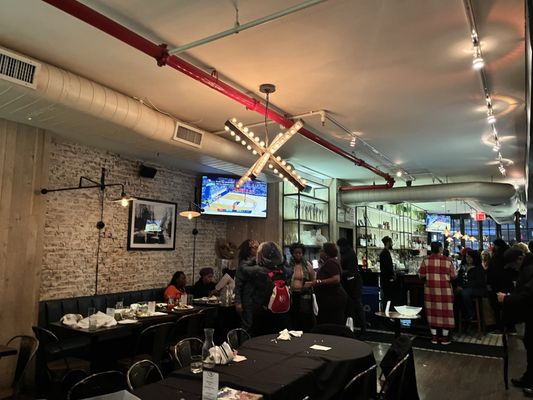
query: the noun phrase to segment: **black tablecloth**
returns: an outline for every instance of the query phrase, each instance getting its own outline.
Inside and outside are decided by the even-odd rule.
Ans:
[[[371,347],[363,342],[348,338],[305,333],[302,338],[294,338],[290,341],[273,341],[277,335],[270,335],[253,338],[243,344],[238,353],[247,357],[246,361],[223,366],[217,366],[213,369],[219,373],[220,386],[227,386],[265,395],[265,399],[301,399],[308,395],[314,399],[327,399],[334,398],[354,375],[375,364]],[[187,367],[171,373],[172,377],[193,379],[200,385],[201,376],[192,374]],[[314,343],[332,348],[327,351],[314,350],[310,348]],[[164,395],[156,383],[152,387],[154,396]],[[375,387],[368,388],[370,393],[375,393]],[[369,381],[375,382],[375,378]]]

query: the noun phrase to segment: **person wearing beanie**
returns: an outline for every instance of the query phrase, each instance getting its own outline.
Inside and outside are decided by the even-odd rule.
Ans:
[[[192,293],[195,298],[208,297],[216,293],[215,287],[216,285],[213,281],[214,276],[214,272],[213,268],[209,267],[204,267],[199,272],[200,277],[194,285],[193,288]]]
[[[290,312],[282,313],[274,313],[268,309],[268,304],[274,288],[274,281],[280,280],[284,281],[287,286],[290,284],[290,275],[285,265],[281,249],[275,242],[264,242],[259,245],[256,258],[257,264],[253,269],[249,270],[251,275],[250,280],[253,284],[253,295],[252,299],[253,317],[251,331],[251,336],[256,336],[277,333],[290,327]]]

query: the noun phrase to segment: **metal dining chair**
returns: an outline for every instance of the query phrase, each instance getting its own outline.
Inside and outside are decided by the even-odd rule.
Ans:
[[[378,394],[378,400],[397,400],[401,398],[402,394],[404,380],[407,362],[410,356],[409,352],[401,359],[397,363],[392,369],[386,377],[381,386],[380,392]]]
[[[250,334],[244,329],[242,328],[234,328],[227,333],[227,341],[229,345],[230,345],[232,349],[238,349],[243,343],[251,338]]]
[[[181,367],[189,366],[191,362],[191,355],[202,355],[202,347],[203,343],[201,339],[195,337],[189,338],[183,339],[176,344],[173,348],[172,355],[177,364]]]
[[[132,391],[142,386],[162,380],[163,380],[163,376],[160,369],[156,364],[149,360],[142,360],[133,364],[129,369],[126,375],[127,382],[128,388]]]
[[[152,325],[142,330],[139,335],[130,357],[118,361],[119,369],[125,371],[126,371],[137,361],[144,359],[149,359],[155,363],[160,364],[162,359],[167,353],[169,336],[174,326],[174,322],[166,322],[163,323]]]
[[[78,400],[107,394],[127,389],[126,379],[123,373],[116,371],[106,371],[91,375],[77,383],[70,389],[67,395],[67,400]]]
[[[374,364],[369,368],[355,375],[346,385],[343,390],[341,396],[341,400],[369,400],[374,393],[368,393],[371,392],[375,392],[375,384],[376,377],[374,373],[378,365]],[[373,390],[370,388],[374,388]]]
[[[18,335],[11,338],[6,345],[10,347],[17,348],[18,352],[17,360],[13,377],[10,387],[5,390],[0,390],[0,398],[18,398],[23,391],[23,385],[29,365],[35,356],[39,346],[39,342],[35,337],[24,335]]]

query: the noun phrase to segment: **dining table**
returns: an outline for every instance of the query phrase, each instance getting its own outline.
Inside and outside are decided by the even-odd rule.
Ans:
[[[0,358],[7,356],[16,355],[18,351],[17,350],[17,349],[4,345],[0,345]]]
[[[286,400],[310,398],[315,399],[329,399],[338,397],[347,383],[357,374],[376,364],[371,346],[355,339],[329,335],[305,333],[300,337],[294,337],[286,341],[277,339],[277,335],[268,335],[256,337],[244,342],[238,350],[238,354],[245,357],[244,361],[230,363],[226,365],[216,365],[212,370],[219,374],[219,385],[262,395],[265,400]],[[202,374],[193,374],[188,366],[172,372],[167,379],[146,386],[133,393],[141,399],[174,399],[178,398],[195,399],[201,391]],[[367,382],[375,382],[364,389],[370,397],[376,393],[376,379],[375,375]],[[178,396],[179,391],[184,392]]]

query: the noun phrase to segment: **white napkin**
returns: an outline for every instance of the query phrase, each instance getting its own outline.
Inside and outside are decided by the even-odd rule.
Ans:
[[[224,342],[221,346],[215,346],[209,349],[209,357],[215,364],[219,364],[223,365],[233,360],[234,355],[232,350],[228,343]]]
[[[78,322],[83,318],[81,314],[72,314],[68,313],[70,314],[65,314],[62,318],[61,316],[60,322],[65,325],[70,326],[72,327],[77,326]]]
[[[289,331],[289,334],[294,337],[301,337],[303,335],[303,331],[298,331],[293,330]]]
[[[289,331],[286,329],[283,330],[279,332],[279,336],[276,338],[279,340],[283,340],[288,341],[286,340],[291,340],[291,337]]]
[[[96,327],[98,328],[107,327],[111,327],[117,325],[117,321],[112,317],[107,315],[100,311],[99,311],[91,317],[96,319]],[[90,317],[86,317],[81,320],[77,323],[77,327],[84,329],[89,329],[89,319]]]

